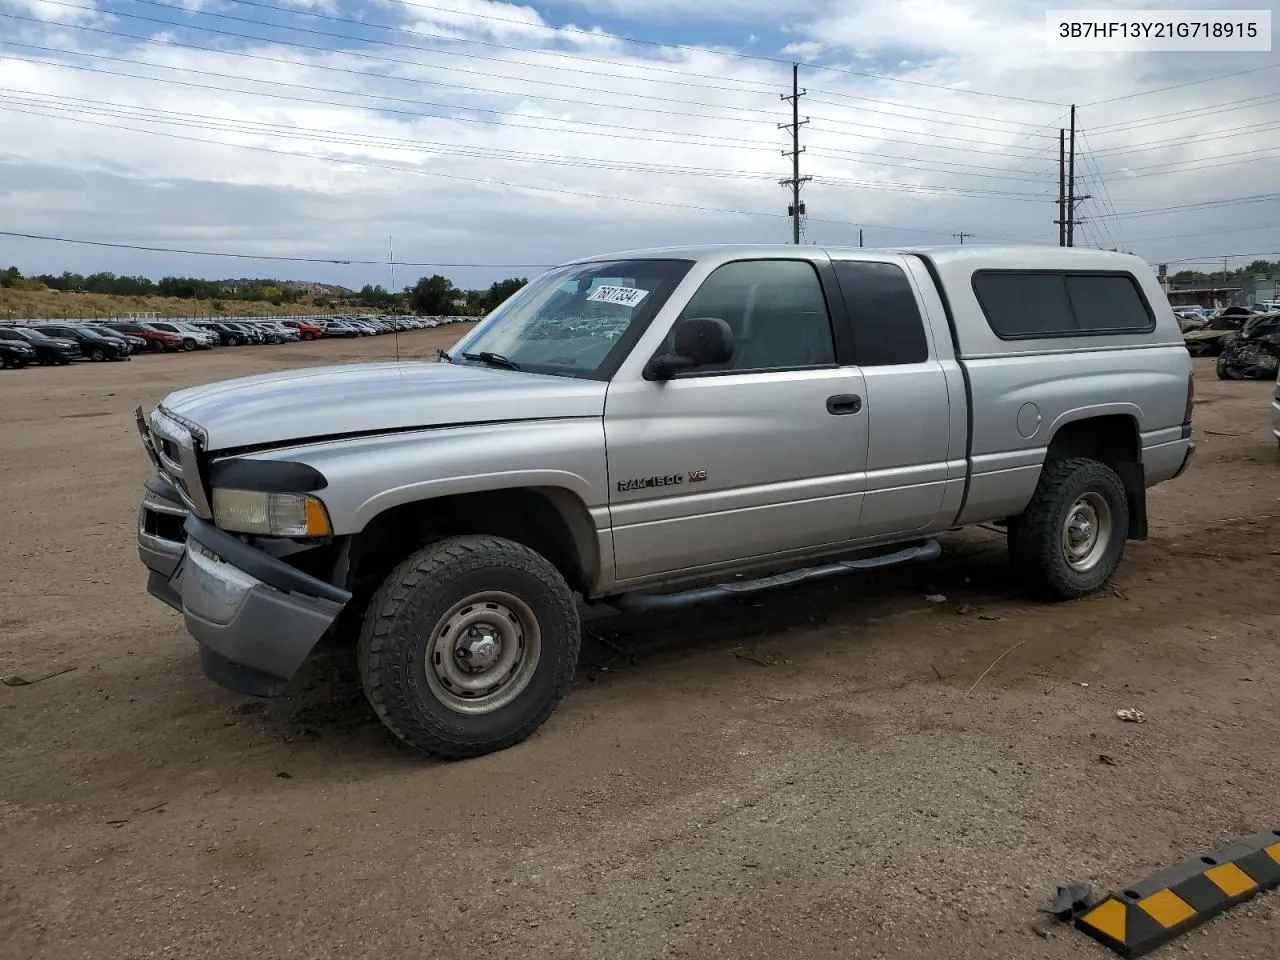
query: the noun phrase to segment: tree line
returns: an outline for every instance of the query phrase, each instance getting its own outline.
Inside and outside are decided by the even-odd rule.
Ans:
[[[109,271],[83,275],[67,271],[60,275],[44,274],[24,276],[16,266],[0,270],[0,288],[47,289],[68,292],[76,291],[126,296],[157,296],[196,300],[231,299],[272,303],[277,306],[297,302],[315,290],[316,285],[293,283],[271,279],[249,279],[212,281],[200,278],[165,276],[156,282],[145,276],[118,275]],[[457,289],[449,278],[432,274],[399,291],[390,291],[379,285],[366,285],[357,292],[333,285],[325,287],[325,292],[313,294],[315,304],[322,308],[356,307],[387,312],[409,312],[426,315],[485,315],[527,283],[527,278],[510,278],[496,282],[486,289]]]
[[[1206,272],[1187,270],[1169,274],[1168,281],[1175,285],[1199,285],[1243,280],[1258,276],[1270,276],[1280,273],[1280,261],[1274,262],[1259,258],[1246,266],[1226,271]]]

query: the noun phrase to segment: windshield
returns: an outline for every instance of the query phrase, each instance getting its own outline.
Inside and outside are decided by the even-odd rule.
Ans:
[[[41,332],[28,328],[16,328],[17,332],[21,335],[29,339],[51,339]]]
[[[690,261],[642,259],[572,265],[553,270],[534,280],[502,304],[453,349],[453,362],[464,362],[464,355],[494,354],[529,372],[607,379],[692,265]]]

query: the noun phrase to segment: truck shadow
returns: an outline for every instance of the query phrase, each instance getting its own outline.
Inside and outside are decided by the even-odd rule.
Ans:
[[[874,637],[880,621],[916,611],[940,610],[975,613],[986,605],[1019,595],[1009,567],[1003,536],[983,531],[969,531],[940,538],[944,552],[937,561],[863,572],[660,613],[597,615],[584,621],[585,634],[577,682],[599,682],[620,672],[670,664],[692,656],[733,651],[753,660],[752,645],[769,643],[771,650],[794,649],[797,654],[832,644],[858,641],[846,635],[852,629]]]
[[[1017,595],[1002,535],[976,529],[942,537],[943,555],[936,561],[859,573],[661,613],[625,614],[584,607],[583,646],[574,686],[607,685],[616,689],[646,683],[656,670],[731,650],[746,659],[761,661],[750,649],[763,643],[801,655],[877,637],[881,620],[917,610],[977,613],[982,607]],[[267,706],[264,717],[275,735],[290,742],[349,736],[370,737],[369,727],[382,728],[361,690],[354,657],[349,647],[331,644],[316,649],[285,696]]]

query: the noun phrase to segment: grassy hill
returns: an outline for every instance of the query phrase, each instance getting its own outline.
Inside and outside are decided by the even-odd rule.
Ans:
[[[304,297],[298,303],[275,306],[265,301],[221,300],[195,300],[153,296],[124,296],[108,294],[50,290],[46,288],[33,290],[0,287],[0,319],[89,319],[122,316],[129,313],[154,312],[166,317],[209,316],[285,316],[325,312],[316,306],[312,297]]]

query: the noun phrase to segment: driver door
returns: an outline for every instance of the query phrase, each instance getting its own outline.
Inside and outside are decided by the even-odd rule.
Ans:
[[[862,372],[851,363],[842,308],[824,261],[797,258],[731,261],[717,268],[706,278],[679,316],[715,316],[726,320],[734,334],[734,354],[727,363],[683,372],[666,381],[646,381],[638,371],[614,377],[604,409],[616,580],[629,585],[670,574],[697,574],[842,543],[856,537],[866,479],[868,429]]]

